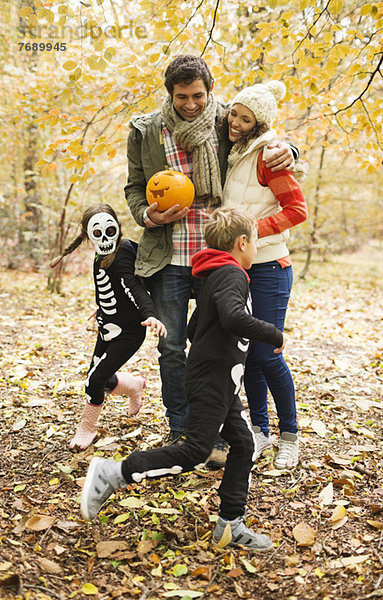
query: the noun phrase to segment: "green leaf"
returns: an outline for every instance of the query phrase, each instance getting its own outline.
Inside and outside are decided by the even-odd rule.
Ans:
[[[184,564],[177,564],[168,571],[176,577],[179,577],[187,574],[188,570],[187,566]]]
[[[129,497],[124,499],[119,502],[120,505],[124,507],[135,508],[142,508],[142,507],[145,503],[142,499],[132,496]]]
[[[113,523],[116,524],[118,524],[124,522],[130,518],[130,513],[125,513],[120,515],[119,515],[115,518]]]
[[[242,557],[240,559],[242,563],[245,567],[248,572],[253,574],[257,572],[257,568],[249,561]]]
[[[20,485],[16,485],[13,491],[16,492],[22,491],[26,488],[26,484],[18,484]]]

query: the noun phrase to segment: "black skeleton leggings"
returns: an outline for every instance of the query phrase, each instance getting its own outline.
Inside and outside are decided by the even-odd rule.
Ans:
[[[104,394],[113,391],[117,384],[117,380],[116,371],[129,360],[141,346],[145,338],[146,328],[143,326],[128,333],[122,333],[116,338],[110,341],[103,341],[99,333],[98,335],[91,363],[85,384],[85,390],[88,401],[93,405],[101,405],[104,401]]]
[[[188,427],[185,442],[181,444],[134,452],[122,462],[122,474],[128,483],[139,482],[146,478],[154,479],[177,474],[195,469],[197,465],[206,461],[212,451],[218,432],[229,443],[230,449],[221,484],[218,491],[221,501],[220,516],[230,520],[244,515],[251,476],[251,469],[255,456],[255,445],[254,436],[240,399],[235,393],[235,385],[230,375],[230,369],[214,369],[214,375],[208,365],[203,379],[186,381],[186,390],[189,408]]]

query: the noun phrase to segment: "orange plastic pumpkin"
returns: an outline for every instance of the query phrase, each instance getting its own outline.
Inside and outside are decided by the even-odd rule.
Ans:
[[[190,207],[194,199],[195,191],[193,183],[184,173],[170,170],[164,170],[153,175],[148,181],[146,189],[146,197],[149,204],[156,202],[158,203],[158,210],[161,212],[173,207],[175,204],[179,204],[179,210],[185,207]]]

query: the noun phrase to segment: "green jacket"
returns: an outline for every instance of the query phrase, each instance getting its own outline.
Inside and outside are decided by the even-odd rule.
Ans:
[[[128,181],[125,187],[125,196],[131,212],[137,224],[145,228],[139,242],[135,267],[135,274],[141,277],[149,277],[166,266],[171,260],[173,248],[172,243],[172,224],[153,228],[144,227],[143,214],[148,205],[146,198],[146,184],[152,175],[167,168],[165,151],[161,139],[161,112],[153,115],[143,115],[136,118],[131,123],[132,129],[129,135],[127,151],[128,163]],[[226,139],[219,142],[218,155],[222,181],[222,185],[226,176],[227,162],[227,157],[232,144]],[[217,112],[217,121],[223,114],[226,108],[218,103]]]

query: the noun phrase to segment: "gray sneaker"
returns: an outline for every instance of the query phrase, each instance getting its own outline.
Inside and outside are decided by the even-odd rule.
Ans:
[[[270,436],[266,436],[261,430],[259,426],[252,426],[256,442],[256,461],[265,450],[272,447],[272,440]]]
[[[265,552],[273,549],[273,545],[271,539],[266,535],[262,534],[258,534],[247,528],[243,521],[243,516],[230,521],[226,521],[219,517],[213,535],[213,542],[218,543],[223,536],[225,528],[229,522],[230,526],[232,539],[228,546],[238,546],[240,545],[253,550],[256,552]]]
[[[298,464],[299,460],[299,442],[298,435],[288,432],[283,432],[280,437],[279,449],[275,461],[275,465],[277,469],[288,469],[294,467]]]
[[[81,512],[86,520],[94,520],[101,507],[115,490],[121,487],[125,487],[127,483],[122,475],[122,463],[109,460],[98,457],[94,457],[91,462],[89,467],[82,491],[81,500]]]

